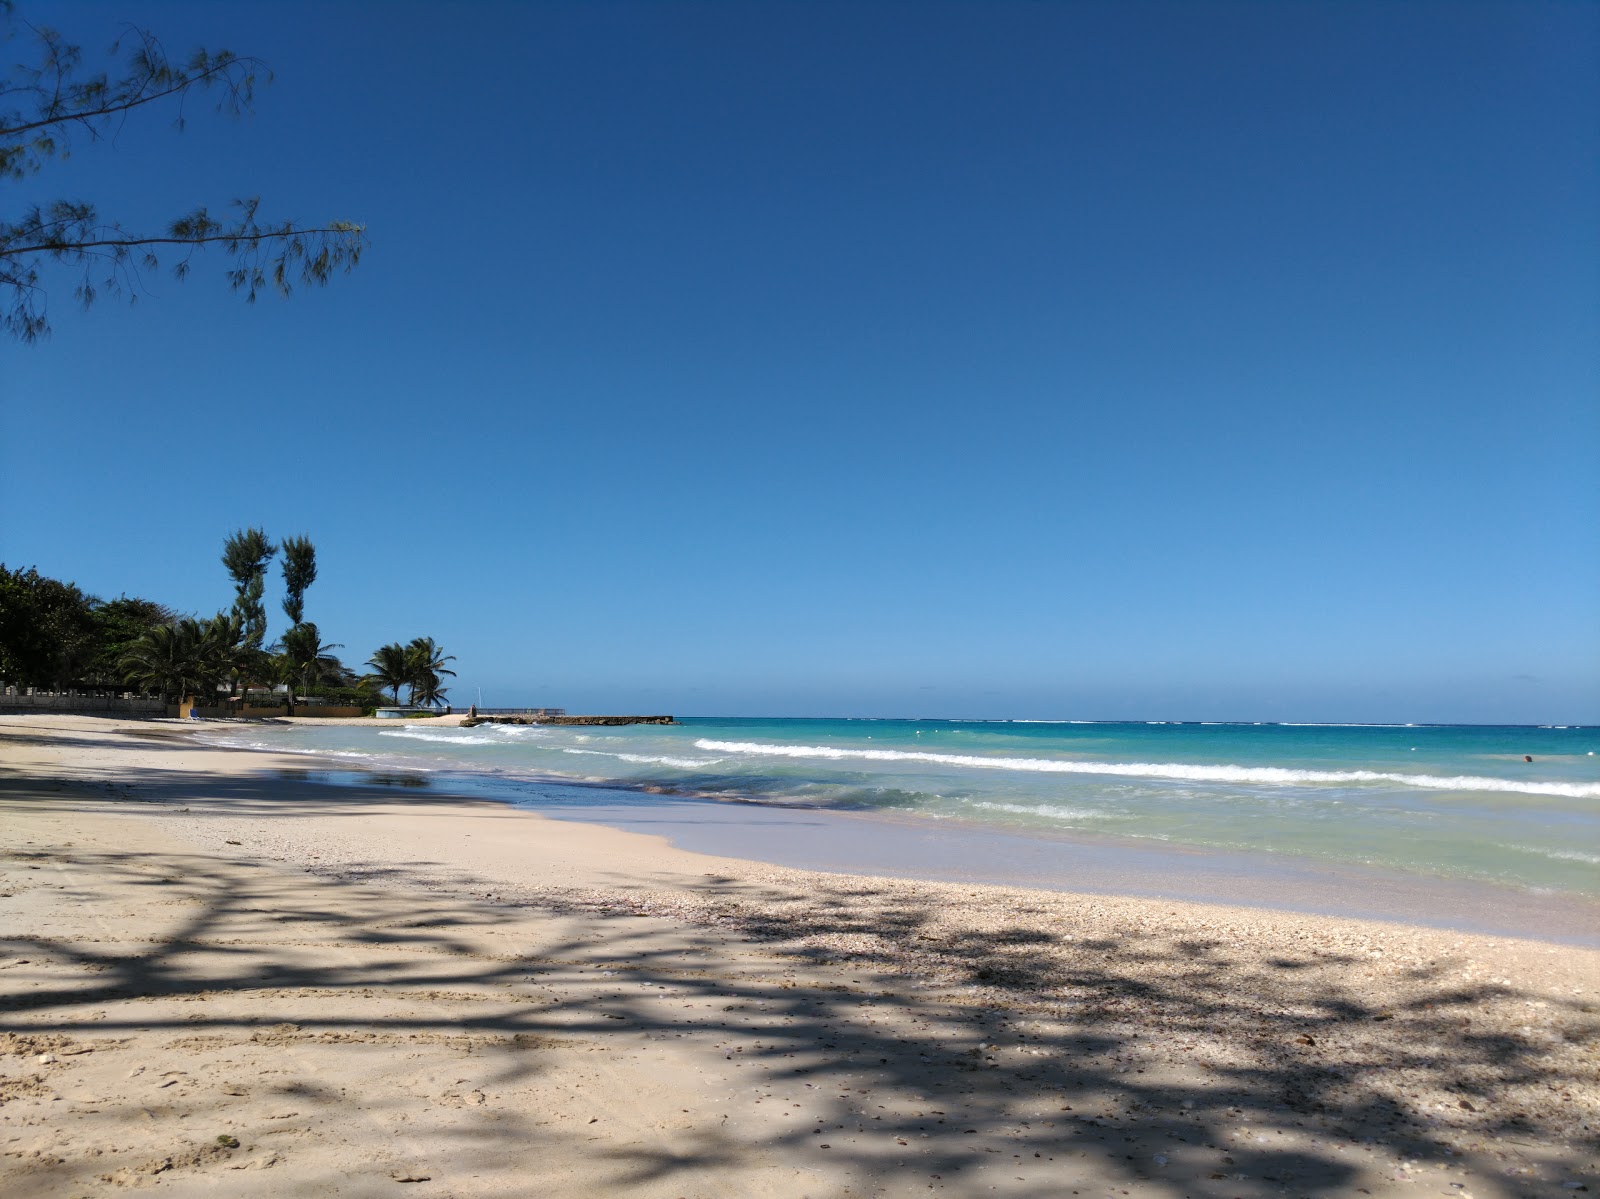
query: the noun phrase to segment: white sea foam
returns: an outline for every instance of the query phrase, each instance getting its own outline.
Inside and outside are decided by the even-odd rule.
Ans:
[[[810,759],[919,762],[958,767],[1009,771],[1177,779],[1195,781],[1276,784],[1342,784],[1381,782],[1438,790],[1517,793],[1580,798],[1600,798],[1600,785],[1511,780],[1469,776],[1441,776],[1356,770],[1340,771],[1170,763],[1121,763],[1068,760],[971,756],[918,751],[847,749],[828,746],[782,745],[702,739],[695,742],[696,748],[712,751]]]
[[[1418,727],[1412,724],[1378,723],[1348,722],[1279,722],[1280,727],[1293,728],[1407,728]]]
[[[422,729],[388,729],[380,731],[379,735],[420,741],[456,745],[487,745],[497,743],[497,737],[466,733],[448,733],[444,731],[430,731]]]
[[[1596,865],[1600,865],[1600,855],[1574,850],[1561,850],[1522,845],[1509,845],[1507,848],[1535,854],[1553,859],[1578,862]]]
[[[1042,804],[1031,805],[986,801],[976,801],[971,806],[982,809],[1029,815],[1035,815],[1062,821],[1075,820],[1108,819],[1114,817],[1107,813]]]
[[[591,756],[603,756],[633,763],[664,765],[685,769],[696,769],[722,761],[721,758],[692,759],[679,757],[642,755],[571,748],[565,748],[564,753]]]

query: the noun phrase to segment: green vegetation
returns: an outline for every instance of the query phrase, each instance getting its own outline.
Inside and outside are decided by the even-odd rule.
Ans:
[[[314,547],[307,537],[283,540],[284,611],[294,623],[267,649],[262,648],[267,628],[264,594],[267,566],[279,550],[260,528],[235,532],[225,542],[221,561],[236,589],[232,609],[201,620],[151,600],[125,596],[107,602],[85,593],[76,585],[40,575],[35,568],[11,569],[0,563],[0,683],[42,690],[133,689],[174,702],[189,696],[214,704],[221,690],[241,704],[254,685],[284,684],[282,695],[292,714],[298,701],[313,697],[332,705],[372,709],[386,702],[380,688],[391,688],[396,704],[404,686],[412,704],[439,708],[447,701],[443,680],[454,676],[447,663],[454,661],[430,636],[379,647],[370,661],[374,674],[362,676],[344,665],[334,652],[344,647],[323,641],[317,624],[303,619],[305,594],[318,575]]]
[[[86,673],[87,678],[98,683],[119,683],[123,681],[121,664],[133,645],[154,628],[175,623],[180,615],[164,605],[148,600],[123,596],[108,602],[91,601],[91,617],[95,625],[96,654]]]
[[[267,623],[263,599],[267,566],[278,550],[258,527],[233,533],[225,543],[222,562],[238,589],[232,612],[243,624],[246,643],[259,650],[263,642]]]
[[[293,712],[296,684],[306,691],[319,684],[342,684],[345,680],[345,668],[332,651],[343,646],[322,644],[317,626],[313,623],[297,623],[284,634],[279,644],[278,679],[288,686],[287,698],[289,707]]]
[[[407,647],[407,654],[412,670],[411,686],[412,690],[411,701],[414,705],[436,707],[444,704],[447,691],[442,685],[442,676],[455,677],[455,672],[446,668],[444,663],[455,660],[453,655],[447,656],[431,637],[417,637]]]
[[[400,687],[411,685],[412,675],[405,646],[395,643],[379,647],[367,664],[374,671],[371,677],[378,686],[392,688],[394,704],[398,705]]]
[[[380,686],[391,688],[395,704],[399,703],[400,687],[407,687],[410,693],[407,701],[412,705],[436,707],[445,704],[447,689],[442,684],[443,676],[455,677],[455,672],[445,667],[447,662],[455,660],[454,655],[445,655],[432,637],[418,637],[406,645],[394,643],[380,647],[368,662],[374,673],[370,678]]]
[[[186,278],[194,253],[215,245],[233,260],[225,275],[234,290],[244,292],[249,303],[268,288],[287,296],[295,284],[326,285],[336,273],[354,269],[367,242],[363,226],[342,220],[314,226],[262,220],[258,198],[235,200],[231,217],[218,221],[202,206],[150,234],[131,231],[80,199],[58,199],[28,207],[13,220],[0,219],[0,328],[28,343],[50,331],[40,265],[60,265],[79,275],[74,296],[87,307],[102,293],[144,295],[139,272],[159,268],[158,253],[176,246],[175,278]],[[75,137],[89,143],[112,140],[125,121],[148,105],[171,108],[181,129],[187,103],[202,92],[214,97],[216,111],[236,117],[251,110],[256,82],[272,78],[261,61],[226,51],[196,50],[187,60],[173,61],[150,31],[127,26],[111,53],[127,50],[126,68],[119,77],[83,71],[81,49],[65,42],[57,31],[12,18],[12,0],[0,0],[0,41],[7,44],[7,68],[0,68],[0,180],[20,181],[40,172],[48,161],[68,157]],[[11,66],[13,53],[28,53],[30,60]]]
[[[55,688],[71,684],[104,685],[122,682],[120,662],[130,646],[154,626],[175,622],[177,613],[153,601],[123,596],[109,602],[87,595],[74,585],[40,575],[35,568],[12,570],[0,563],[0,678],[22,687]]]
[[[76,586],[39,575],[35,569],[11,571],[0,565],[0,675],[26,686],[50,686],[76,673],[77,664],[89,655],[93,628],[89,599]]]
[[[316,578],[315,548],[307,537],[286,538],[282,545],[284,557],[282,569],[286,593],[283,603],[283,609],[293,625],[299,626],[304,618],[304,594]]]
[[[120,663],[124,679],[143,691],[160,695],[169,702],[181,701],[184,697],[214,694],[216,686],[228,673],[230,653],[240,634],[239,626],[230,618],[220,614],[205,623],[186,616],[169,625],[161,625],[151,629],[130,647]]]

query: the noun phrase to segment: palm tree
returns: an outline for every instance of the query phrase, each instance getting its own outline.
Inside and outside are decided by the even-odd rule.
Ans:
[[[229,618],[220,615],[204,624],[188,615],[170,624],[158,624],[130,646],[120,665],[123,679],[147,692],[156,692],[167,700],[205,693],[206,687],[213,687],[226,670],[222,656],[226,651]]]
[[[280,645],[283,681],[289,684],[289,705],[292,711],[294,700],[294,684],[299,681],[304,692],[321,683],[342,681],[344,668],[332,651],[342,645],[321,643],[318,627],[312,622],[297,623],[282,636]]]
[[[378,648],[367,664],[373,671],[372,680],[380,687],[392,687],[394,700],[398,706],[400,686],[410,686],[414,680],[407,648],[399,643],[392,643]]]
[[[242,623],[237,613],[225,615],[219,613],[208,626],[209,638],[215,647],[213,651],[217,659],[219,677],[228,680],[230,696],[243,696],[247,694],[252,683],[275,681],[276,674],[272,655],[253,643],[248,624]]]
[[[405,653],[411,672],[411,703],[435,706],[442,705],[447,691],[442,685],[441,676],[455,677],[455,672],[446,668],[445,663],[455,660],[454,655],[444,655],[441,647],[430,637],[417,637],[406,648]]]
[[[411,704],[419,706],[429,706],[436,707],[445,705],[448,689],[440,685],[440,680],[437,675],[429,674],[413,684],[410,699]]]
[[[147,631],[130,645],[118,665],[126,682],[144,692],[154,692],[169,700],[174,693],[181,695],[191,679],[189,647],[183,643],[175,625],[159,625]]]
[[[250,673],[260,655],[259,651],[248,645],[245,623],[237,613],[226,614],[219,612],[199,628],[196,646],[196,670],[207,692],[214,692],[217,684],[225,679],[235,684]]]

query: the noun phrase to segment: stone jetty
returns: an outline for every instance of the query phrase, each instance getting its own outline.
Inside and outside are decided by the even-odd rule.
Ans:
[[[483,724],[578,726],[617,726],[643,724],[670,725],[676,723],[671,715],[630,715],[626,716],[513,714],[469,715],[461,721],[461,727],[468,728]]]

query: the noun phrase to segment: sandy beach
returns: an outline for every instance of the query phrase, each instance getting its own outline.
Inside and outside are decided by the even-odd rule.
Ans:
[[[1544,1195],[1600,1190],[1600,952],[1549,943],[1222,906],[812,873],[676,850],[663,840],[386,782],[339,788],[305,779],[306,759],[206,746],[175,722],[0,716],[0,1190],[8,1197],[100,1195],[140,1187],[171,1195],[688,1196],[1115,1195]]]

